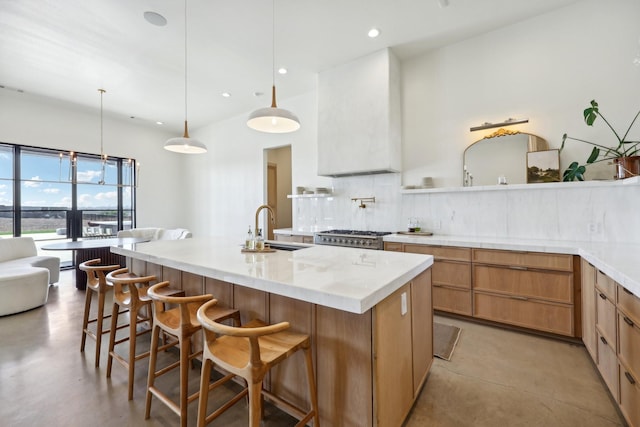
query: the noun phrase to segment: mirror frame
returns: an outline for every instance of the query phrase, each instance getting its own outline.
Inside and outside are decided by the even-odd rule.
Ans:
[[[516,135],[528,135],[529,139],[527,143],[527,152],[544,151],[549,149],[547,141],[539,136],[528,132],[524,132],[517,130],[509,130],[501,128],[490,134],[489,134],[467,146],[463,153],[463,160],[462,183],[463,187],[469,186],[467,182],[467,169],[466,159],[467,151],[477,144],[490,139]]]

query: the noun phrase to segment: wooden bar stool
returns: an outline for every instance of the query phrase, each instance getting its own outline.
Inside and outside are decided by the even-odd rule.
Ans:
[[[288,322],[268,325],[259,320],[253,320],[240,328],[221,324],[207,316],[207,313],[217,302],[213,300],[202,305],[197,312],[197,317],[202,325],[205,335],[198,413],[198,427],[203,427],[224,412],[249,392],[249,427],[259,427],[262,415],[262,395],[284,406],[291,412],[297,414],[300,420],[297,426],[303,426],[312,419],[315,427],[319,427],[316,386],[314,377],[309,335],[285,331],[290,327]],[[262,389],[262,381],[271,368],[292,355],[299,350],[304,350],[311,408],[307,413],[272,394]],[[242,377],[249,386],[221,407],[207,416],[208,391],[227,381],[227,376],[210,385],[209,380],[213,363],[234,376]]]
[[[194,358],[202,354],[202,350],[192,354],[191,345],[191,337],[197,332],[201,330],[201,326],[196,317],[197,310],[203,303],[214,298],[210,294],[195,296],[180,297],[162,295],[162,290],[170,285],[165,281],[152,286],[148,291],[148,295],[153,301],[153,322],[146,401],[145,420],[150,417],[152,396],[156,397],[180,417],[182,427],[187,427],[187,405],[198,398],[199,392],[188,396],[188,374],[189,362]],[[175,402],[166,394],[153,385],[156,378],[176,368],[180,367],[180,383],[179,402]],[[178,345],[180,353],[179,361],[156,371],[157,356],[158,352],[166,349]],[[220,307],[214,315],[219,321],[233,319],[236,325],[240,325],[240,315],[238,310]],[[178,340],[159,346],[159,335],[161,330]],[[164,308],[166,304],[178,305],[177,307],[169,309]]]
[[[108,363],[106,376],[110,379],[113,359],[117,361],[128,370],[128,400],[133,400],[133,386],[135,370],[135,362],[149,356],[149,350],[138,355],[136,349],[137,337],[150,332],[152,324],[151,307],[152,299],[146,294],[151,282],[157,280],[155,275],[141,277],[129,272],[127,267],[110,272],[106,277],[107,281],[113,284],[114,293],[111,320]],[[129,351],[127,360],[115,352],[114,347],[129,340]],[[162,290],[164,295],[184,296],[184,291],[167,287]],[[129,311],[129,323],[118,326],[119,314]],[[129,335],[116,341],[117,330],[129,327]],[[149,328],[138,331],[139,322],[149,322]]]
[[[79,265],[79,269],[85,271],[87,275],[85,306],[83,320],[81,346],[80,351],[84,352],[87,335],[96,340],[95,357],[95,367],[99,367],[102,335],[110,332],[110,330],[103,330],[103,321],[111,316],[104,316],[104,309],[105,297],[107,293],[112,290],[112,285],[106,281],[106,273],[121,268],[120,265],[99,265],[102,260],[98,258],[86,261]],[[90,318],[90,312],[93,292],[97,293],[98,301],[97,314],[95,318]],[[95,332],[88,327],[92,323],[96,324]]]

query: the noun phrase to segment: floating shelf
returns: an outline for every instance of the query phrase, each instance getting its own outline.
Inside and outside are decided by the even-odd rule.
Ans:
[[[427,188],[429,189],[402,189],[400,194],[415,194],[438,193],[471,192],[520,190],[552,190],[557,189],[605,187],[616,186],[625,186],[627,185],[636,186],[640,185],[640,177],[634,177],[621,180],[600,180],[546,183],[526,184],[493,185],[485,186],[457,187]]]
[[[290,199],[299,198],[325,198],[334,197],[334,193],[316,193],[312,194],[295,194],[287,195],[287,198],[292,198]]]

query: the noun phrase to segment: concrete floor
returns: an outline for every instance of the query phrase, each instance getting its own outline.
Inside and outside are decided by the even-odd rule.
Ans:
[[[428,380],[406,423],[406,427],[429,426],[620,426],[624,423],[595,369],[584,347],[553,340],[439,316],[438,321],[462,327],[462,334],[451,361],[435,360]],[[144,420],[144,409],[147,359],[137,363],[133,402],[127,400],[126,370],[115,363],[111,379],[105,378],[108,335],[104,335],[101,367],[93,368],[95,343],[88,338],[85,354],[79,352],[81,320],[85,294],[75,290],[73,271],[63,271],[59,284],[50,288],[49,301],[46,306],[16,315],[0,317],[0,425],[13,426],[172,426],[179,425],[179,418],[154,397],[150,420]],[[247,404],[243,400],[210,426],[247,426]],[[292,426],[296,421],[274,408],[266,406],[264,426]],[[231,390],[219,390],[210,394],[210,408],[230,395]],[[179,381],[168,373],[159,383],[169,390]],[[195,426],[197,406],[196,401],[189,407],[189,426]],[[198,389],[199,372],[191,370],[190,392]],[[175,358],[176,354],[166,353],[165,359]]]

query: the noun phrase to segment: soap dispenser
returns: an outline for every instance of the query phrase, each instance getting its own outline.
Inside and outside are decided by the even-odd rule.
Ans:
[[[255,248],[255,243],[253,235],[251,228],[251,226],[249,226],[248,231],[246,238],[245,245],[245,249],[250,250],[254,250]]]
[[[260,251],[264,250],[264,240],[262,234],[262,229],[259,228],[257,232],[256,238],[255,241],[255,250]]]

